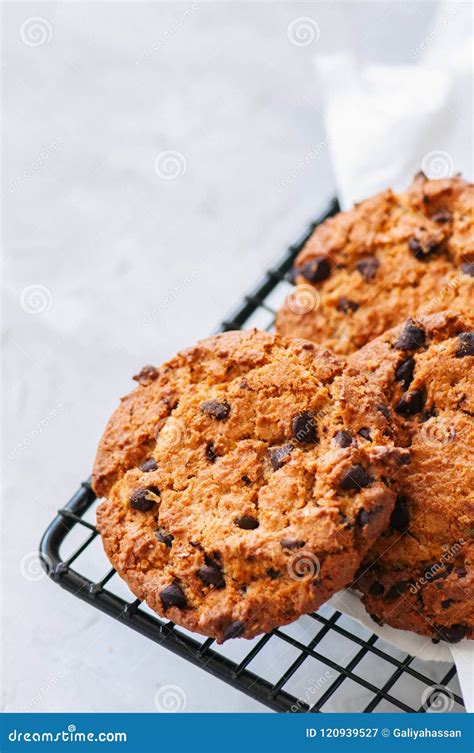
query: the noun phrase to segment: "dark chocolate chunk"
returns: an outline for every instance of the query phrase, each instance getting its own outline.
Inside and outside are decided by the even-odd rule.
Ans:
[[[463,273],[464,274],[468,276],[474,277],[474,262],[466,262],[461,265],[461,269]]]
[[[160,490],[156,487],[149,487],[147,488],[134,490],[130,498],[130,504],[133,509],[145,512],[151,511],[156,503],[156,498],[153,498],[160,495]]]
[[[174,536],[172,535],[161,526],[158,526],[156,533],[156,537],[158,541],[165,544],[169,548],[171,548],[173,540],[174,540]]]
[[[198,569],[196,573],[197,577],[201,580],[207,585],[211,585],[217,588],[225,588],[225,582],[222,571],[216,564],[209,565],[209,564]]]
[[[402,495],[398,495],[396,499],[394,508],[390,520],[390,526],[391,528],[400,532],[405,532],[409,526],[409,516],[407,499]]]
[[[370,429],[367,427],[362,427],[358,432],[359,435],[365,439],[371,441],[371,436]]]
[[[266,572],[267,572],[267,574],[271,580],[277,579],[280,576],[281,572],[273,568],[268,568]]]
[[[368,591],[371,596],[376,596],[374,597],[381,596],[384,592],[384,586],[380,583],[376,581],[374,581],[370,586],[368,590]]]
[[[201,407],[202,412],[218,420],[223,420],[227,418],[230,412],[231,408],[230,404],[225,400],[221,401],[213,400],[202,402]]]
[[[354,312],[359,308],[359,304],[345,297],[340,297],[337,304],[337,309],[345,314],[349,312]]]
[[[309,281],[315,283],[320,282],[328,278],[331,272],[331,267],[327,258],[323,257],[316,257],[302,266],[297,271]]]
[[[216,452],[214,443],[212,441],[208,441],[206,445],[205,452],[205,456],[212,464],[216,460],[218,456]]]
[[[474,356],[474,332],[463,332],[458,335],[458,339],[460,344],[455,354],[457,358],[460,358],[468,356]]]
[[[224,641],[242,636],[245,628],[245,624],[241,621],[235,621],[228,624],[224,631],[223,638]]]
[[[270,461],[273,469],[277,470],[283,466],[285,462],[289,459],[290,455],[294,448],[293,444],[286,444],[279,447],[270,449],[269,451]]]
[[[152,457],[144,461],[140,466],[140,470],[143,472],[149,472],[157,470],[158,467],[156,461],[153,457]]]
[[[133,376],[133,379],[141,384],[148,384],[152,382],[158,378],[159,374],[159,369],[151,365],[145,365],[138,374]]]
[[[421,390],[414,390],[404,394],[395,407],[395,411],[399,414],[405,416],[410,416],[419,413],[423,410],[425,399],[425,393]]]
[[[408,247],[415,258],[420,261],[424,261],[429,259],[431,254],[439,249],[441,245],[441,241],[436,238],[430,238],[423,243],[416,237],[412,237],[408,243]]]
[[[340,430],[334,435],[334,440],[340,447],[345,448],[351,445],[353,440],[351,434],[344,430]]]
[[[453,603],[453,599],[446,599],[440,602],[443,609],[448,609],[451,605]]]
[[[445,209],[441,209],[434,214],[433,214],[431,218],[433,222],[442,223],[449,222],[452,218],[452,214],[449,210]]]
[[[287,549],[291,550],[303,548],[304,547],[306,542],[301,540],[285,539],[281,540],[280,544],[283,549]]]
[[[415,324],[413,320],[409,319],[406,323],[399,337],[394,343],[394,347],[400,350],[415,350],[424,346],[426,339],[426,334],[423,328]]]
[[[463,578],[467,575],[467,571],[465,567],[462,566],[455,569],[456,574],[459,578]]]
[[[390,415],[390,411],[387,405],[383,404],[380,404],[376,406],[377,411],[379,411],[385,417],[387,421],[390,421],[391,416]]]
[[[363,258],[356,264],[356,268],[365,280],[370,281],[374,278],[380,265],[379,261],[376,257],[372,256],[368,256]]]
[[[246,475],[243,475],[241,478],[242,482],[247,486],[249,486],[252,484],[252,480]]]
[[[395,380],[398,382],[403,382],[404,389],[408,388],[412,381],[415,367],[415,359],[411,356],[406,359],[402,361],[395,371]]]
[[[372,613],[369,613],[369,617],[377,624],[379,625],[383,625],[383,621],[376,615]]]
[[[456,643],[470,633],[468,625],[459,624],[455,624],[449,627],[437,625],[434,626],[440,638],[445,641],[451,643]]]
[[[360,464],[356,464],[344,472],[341,480],[340,487],[343,491],[355,490],[359,490],[369,485],[372,480]]]
[[[163,607],[165,610],[171,607],[176,607],[180,609],[185,609],[187,606],[187,601],[184,593],[180,586],[176,583],[174,583],[165,587],[160,593],[160,597]]]
[[[406,590],[409,584],[409,580],[401,580],[394,583],[384,597],[388,600],[392,600],[402,595]]]
[[[245,515],[238,518],[234,519],[234,524],[240,528],[244,530],[253,530],[259,527],[259,522],[256,518],[249,515]]]
[[[315,424],[314,413],[311,411],[303,411],[295,415],[292,420],[292,430],[294,438],[301,443],[309,443],[313,444],[318,441],[316,423]]]

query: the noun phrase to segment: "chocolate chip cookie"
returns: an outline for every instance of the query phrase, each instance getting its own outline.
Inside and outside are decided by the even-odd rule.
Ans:
[[[277,331],[284,336],[302,337],[322,344],[339,354],[350,354],[380,334],[419,312],[426,315],[449,309],[462,313],[472,308],[474,295],[474,187],[458,177],[430,181],[420,172],[406,193],[396,194],[389,189],[358,204],[350,211],[342,212],[318,226],[295,261],[294,272],[297,287],[288,297],[277,317]]]
[[[317,607],[351,580],[365,553],[388,524],[395,497],[390,479],[407,453],[393,448],[389,410],[378,391],[352,369],[348,376],[340,359],[312,343],[284,338],[255,330],[217,335],[182,353],[160,368],[147,367],[137,376],[139,387],[125,398],[111,419],[99,447],[93,477],[95,492],[108,498],[99,505],[97,521],[107,556],[134,593],[161,615],[189,629],[222,641],[235,637],[251,637],[291,621]]]
[[[364,606],[376,621],[450,642],[473,637],[474,622],[474,322],[472,318],[445,313],[407,321],[404,325],[382,335],[349,358],[357,371],[364,370],[387,397],[396,441],[410,449],[410,463],[402,467],[398,475],[399,491],[388,530],[384,532],[367,556],[353,585],[363,593]]]

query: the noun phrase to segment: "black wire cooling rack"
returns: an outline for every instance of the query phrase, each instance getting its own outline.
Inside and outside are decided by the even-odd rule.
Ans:
[[[354,621],[327,605],[292,624],[250,641],[234,640],[219,646],[212,640],[189,632],[157,616],[145,604],[134,598],[109,564],[102,550],[94,523],[96,498],[88,481],[84,482],[68,503],[58,513],[44,534],[40,546],[40,557],[50,578],[72,594],[265,705],[278,712],[379,711],[421,712],[430,710],[461,711],[463,707],[454,666],[433,662],[423,662],[396,649]],[[269,330],[273,327],[276,310],[291,289],[291,270],[294,259],[315,227],[338,210],[337,200],[333,200],[327,209],[266,273],[262,281],[222,323],[220,331],[255,326]]]

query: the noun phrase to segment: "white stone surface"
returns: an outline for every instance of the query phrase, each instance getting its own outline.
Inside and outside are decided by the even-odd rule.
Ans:
[[[187,711],[262,711],[263,707],[70,596],[46,578],[37,581],[28,554],[35,551],[44,528],[90,471],[97,441],[118,397],[133,387],[130,378],[145,362],[160,362],[212,330],[273,259],[301,232],[333,193],[329,151],[318,147],[324,140],[321,99],[313,78],[313,57],[321,52],[352,47],[365,57],[395,62],[405,58],[429,26],[435,4],[251,3],[39,3],[4,4],[4,187],[3,220],[5,311],[2,328],[5,350],[4,408],[3,589],[3,709],[10,711],[153,711],[155,690],[170,683],[184,689]],[[293,19],[309,16],[318,21],[320,38],[307,46],[291,45],[286,32]],[[186,173],[169,181],[154,172],[156,156],[167,150],[179,151]],[[32,17],[43,19],[35,33],[27,24]]]

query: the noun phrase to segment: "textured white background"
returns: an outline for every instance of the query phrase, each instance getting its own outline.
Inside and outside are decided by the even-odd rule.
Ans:
[[[187,698],[186,711],[262,710],[261,706],[88,607],[47,580],[26,579],[20,572],[21,559],[37,548],[40,535],[55,512],[89,473],[100,433],[119,396],[133,387],[130,378],[144,363],[161,361],[209,333],[279,252],[301,232],[334,191],[328,149],[318,147],[325,138],[321,97],[312,72],[314,55],[353,48],[363,59],[409,63],[409,53],[429,31],[436,3],[150,3],[3,3],[3,99],[5,122],[3,145],[3,230],[6,309],[2,329],[6,355],[4,380],[3,631],[4,710],[153,711],[154,692],[169,682],[183,688]],[[312,16],[320,27],[320,40],[302,48],[287,41],[288,23],[301,16]],[[153,169],[156,155],[167,149],[178,150],[186,159],[187,173],[174,180],[162,180]],[[52,38],[40,47],[25,44],[19,32],[26,19],[41,16],[49,21]],[[27,285],[45,285],[48,309],[37,315],[27,312],[36,301],[21,296]],[[292,174],[300,162],[308,163],[296,178]],[[186,10],[193,7],[186,23],[179,22]],[[317,148],[318,159],[307,158]]]

